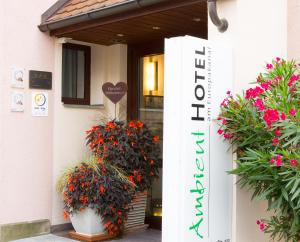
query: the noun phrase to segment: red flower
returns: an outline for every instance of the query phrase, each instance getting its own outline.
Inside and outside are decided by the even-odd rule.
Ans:
[[[265,91],[270,89],[270,85],[272,84],[272,81],[269,80],[269,81],[262,83],[261,86]]]
[[[224,138],[227,139],[231,139],[233,136],[233,134],[226,133],[225,135],[224,133]]]
[[[296,109],[291,109],[289,112],[289,113],[291,116],[295,116],[297,112]]]
[[[153,139],[154,142],[158,142],[159,140],[159,136],[154,136]]]
[[[134,121],[130,121],[129,123],[129,127],[132,128],[136,128],[136,125]]]
[[[268,162],[273,165],[274,163],[275,165],[275,161],[276,161],[274,157],[272,157],[272,159]]]
[[[280,137],[282,133],[281,132],[279,126],[274,132],[274,133],[276,137]]]
[[[282,166],[282,156],[278,155],[277,154],[276,163],[277,168],[278,167]]]
[[[68,188],[68,189],[70,192],[74,192],[75,191],[75,187],[73,185],[69,185]]]
[[[286,116],[284,112],[282,112],[281,115],[281,120],[284,120],[282,121],[286,120]]]
[[[140,181],[141,183],[142,177],[139,173],[136,178],[136,179],[139,183]]]
[[[259,226],[261,231],[264,231],[265,229],[265,224],[263,223],[262,222]]]
[[[132,175],[130,175],[129,177],[128,175],[128,180],[133,183],[134,183],[134,180]]]
[[[265,108],[265,107],[261,99],[257,99],[254,103],[253,105],[258,108],[259,111],[263,111]]]
[[[273,146],[277,146],[279,143],[279,142],[278,138],[274,138],[273,141]]]
[[[291,161],[290,159],[290,164],[293,166],[297,166],[298,162],[296,159],[292,159]]]
[[[69,213],[66,211],[64,211],[63,214],[64,220],[68,220],[69,218]]]
[[[229,122],[225,119],[223,119],[222,122],[223,125],[225,125]]]
[[[267,64],[266,67],[268,70],[273,69],[273,65],[271,64]]]
[[[139,121],[138,120],[137,125],[139,128],[143,128],[144,124],[143,122]]]
[[[219,136],[220,135],[222,135],[224,131],[220,129],[218,131]]]
[[[277,122],[279,119],[279,115],[277,110],[275,109],[267,109],[264,114],[263,118],[268,126],[270,127],[272,123]]]
[[[115,129],[116,128],[116,124],[113,122],[108,122],[106,126],[111,129]]]
[[[299,75],[295,75],[291,76],[290,81],[289,79],[288,86],[290,87],[299,79]]]
[[[101,194],[105,193],[106,190],[104,186],[102,185],[100,185],[99,190]]]
[[[258,87],[248,89],[247,91],[246,89],[246,96],[245,98],[249,100],[249,99],[254,98],[255,98],[264,92],[264,91],[261,87],[257,86]]]

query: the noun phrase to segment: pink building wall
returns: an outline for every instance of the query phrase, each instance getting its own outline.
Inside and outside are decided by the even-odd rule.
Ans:
[[[0,53],[1,57],[0,78],[1,82],[0,87],[0,115],[1,113],[0,131],[0,224],[12,223],[40,219],[51,219],[52,175],[52,154],[53,118],[53,91],[49,91],[49,117],[32,117],[31,112],[31,94],[32,90],[28,88],[28,78],[26,78],[25,89],[18,89],[25,92],[25,111],[20,113],[11,112],[10,108],[11,102],[11,92],[16,89],[11,87],[10,81],[11,69],[13,67],[25,68],[28,75],[28,69],[54,72],[54,39],[45,34],[40,32],[37,26],[40,22],[40,18],[42,13],[57,0],[44,0],[40,1],[1,1],[0,28]]]

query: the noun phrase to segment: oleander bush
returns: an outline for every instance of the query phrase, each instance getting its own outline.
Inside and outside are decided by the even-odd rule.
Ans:
[[[300,156],[300,98],[299,65],[294,61],[288,61],[278,58],[266,65],[265,71],[258,76],[254,87],[249,88],[243,95],[234,96],[227,92],[227,98],[221,103],[221,110],[219,118],[220,126],[218,133],[231,143],[238,153],[237,168],[229,172],[239,176],[239,183],[242,187],[252,190],[254,199],[264,200],[268,202],[268,208],[274,215],[267,218],[258,218],[257,224],[262,231],[269,234],[276,241],[282,239],[287,242],[298,242],[300,238],[300,168],[299,164]]]

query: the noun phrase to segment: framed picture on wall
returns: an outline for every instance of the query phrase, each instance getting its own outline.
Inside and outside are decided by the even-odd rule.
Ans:
[[[13,67],[11,71],[11,86],[15,88],[22,88],[22,90],[25,86],[25,84],[26,72],[24,68],[19,68]]]

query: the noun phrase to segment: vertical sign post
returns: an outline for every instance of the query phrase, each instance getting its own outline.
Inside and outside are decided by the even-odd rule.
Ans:
[[[219,105],[226,94],[232,87],[232,54],[230,49],[214,45],[206,40],[187,36],[168,39],[165,44],[165,93],[164,116],[164,156],[163,199],[163,242],[193,242],[197,241],[210,242],[231,242],[232,200],[232,178],[225,172],[231,169],[232,154],[226,145],[217,133],[218,126],[216,122],[219,111]]]

